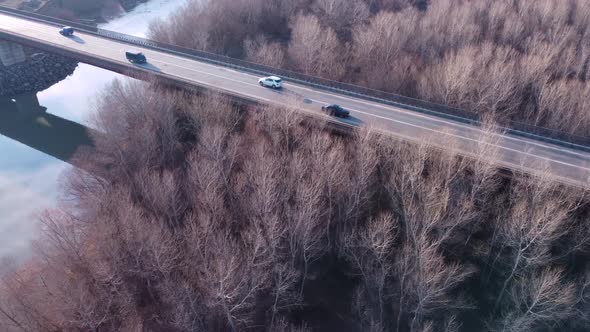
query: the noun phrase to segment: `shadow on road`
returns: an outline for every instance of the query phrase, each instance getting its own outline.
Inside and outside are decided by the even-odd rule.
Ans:
[[[81,38],[75,35],[73,35],[68,37],[69,39],[74,41],[79,44],[85,44],[85,41]]]
[[[334,118],[351,125],[358,126],[364,123],[361,119],[358,118],[353,116],[349,116],[348,118]]]
[[[274,92],[278,94],[282,94],[284,93],[288,94],[289,92],[284,88],[272,88],[261,86],[261,88],[263,88],[272,92]]]
[[[144,69],[145,69],[156,72],[161,72],[161,69],[154,65],[150,63],[141,64],[135,63],[134,64],[135,66],[140,67]]]

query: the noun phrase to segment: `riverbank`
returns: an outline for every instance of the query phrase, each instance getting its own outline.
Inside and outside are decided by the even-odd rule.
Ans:
[[[29,257],[31,251],[30,242],[35,239],[39,227],[38,216],[42,211],[56,206],[60,200],[58,180],[63,171],[70,169],[70,165],[4,136],[0,135],[0,150],[5,158],[0,158],[0,244],[0,271],[9,265],[3,263],[14,260],[17,265]],[[40,104],[47,108],[47,113],[88,126],[93,128],[92,117],[96,96],[115,80],[127,80],[124,76],[82,63],[80,63],[72,75],[47,89],[37,94]],[[151,0],[137,6],[129,12],[125,11],[106,23],[98,24],[101,28],[138,36],[145,36],[150,21],[156,18],[165,17],[182,5],[186,0]],[[5,3],[0,0],[0,7]]]
[[[75,0],[0,0],[0,6],[34,12],[41,14],[59,18],[96,24],[105,23],[132,10],[141,4],[148,2],[150,0],[97,0],[92,2]]]
[[[22,54],[25,60],[8,65],[3,65],[3,61],[0,61],[0,96],[13,96],[31,93],[35,94],[39,91],[45,90],[73,74],[78,64],[76,61],[62,56],[41,52],[31,48],[20,47],[19,45],[14,45]],[[4,48],[8,47],[4,44],[0,44]]]

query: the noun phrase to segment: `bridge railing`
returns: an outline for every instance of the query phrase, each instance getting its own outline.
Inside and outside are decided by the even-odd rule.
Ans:
[[[58,26],[71,26],[82,31],[120,42],[168,53],[174,53],[197,60],[261,75],[276,75],[290,81],[349,96],[381,103],[474,125],[480,125],[479,115],[475,113],[434,103],[347,83],[340,82],[273,67],[212,53],[183,47],[129,35],[92,26],[35,13],[18,10],[0,6],[0,12],[22,17]],[[519,122],[509,121],[503,129],[508,133],[590,152],[590,137],[575,135],[552,129]]]

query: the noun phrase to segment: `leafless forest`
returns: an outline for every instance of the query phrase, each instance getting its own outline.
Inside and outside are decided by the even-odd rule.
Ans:
[[[334,134],[319,124],[311,126],[292,109],[239,108],[220,98],[159,90],[145,84],[117,82],[102,96],[96,123],[107,135],[97,137],[97,152],[92,158],[93,173],[73,172],[64,187],[69,199],[43,217],[45,230],[35,259],[16,272],[5,275],[0,290],[0,320],[7,331],[477,331],[587,331],[590,327],[590,226],[587,222],[590,205],[586,194],[545,179],[520,175],[504,176],[489,162],[471,160],[423,146],[404,143],[363,130],[351,137]]]
[[[257,62],[366,86],[481,113],[493,113],[499,120],[514,120],[588,136],[590,128],[588,69],[590,58],[590,2],[586,0],[275,0],[219,0],[211,1],[191,0],[186,7],[177,12],[173,20],[153,24],[151,35],[160,40],[184,46],[216,52]]]
[[[453,153],[385,137],[364,127],[349,137],[332,132],[319,120],[303,119],[294,108],[275,109],[237,106],[218,96],[198,96],[141,83],[115,82],[99,99],[95,124],[105,135],[96,136],[97,152],[81,156],[92,172],[72,171],[63,187],[66,197],[61,206],[43,214],[44,230],[34,258],[16,271],[5,272],[0,281],[0,331],[370,331],[590,331],[590,199],[587,192],[558,184],[549,178],[501,173],[493,163],[494,151],[482,143],[480,160],[467,159]],[[475,0],[471,1],[449,0],[215,0],[202,5],[192,0],[171,23],[156,22],[151,34],[161,40],[426,99],[507,119],[518,120],[586,135],[590,125],[586,104],[589,94],[586,82],[590,52],[587,31],[590,20],[590,3],[583,0]]]

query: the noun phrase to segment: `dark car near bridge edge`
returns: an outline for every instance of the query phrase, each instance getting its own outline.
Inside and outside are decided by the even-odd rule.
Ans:
[[[126,58],[126,59],[132,63],[140,64],[144,64],[147,63],[147,59],[145,55],[138,51],[130,50],[125,52]]]
[[[345,118],[349,117],[350,113],[349,111],[336,104],[329,104],[331,105],[326,105],[321,108],[323,112],[331,116],[342,117],[340,118]]]
[[[59,31],[60,34],[67,37],[72,36],[74,34],[74,30],[73,28],[68,26],[63,26]]]

